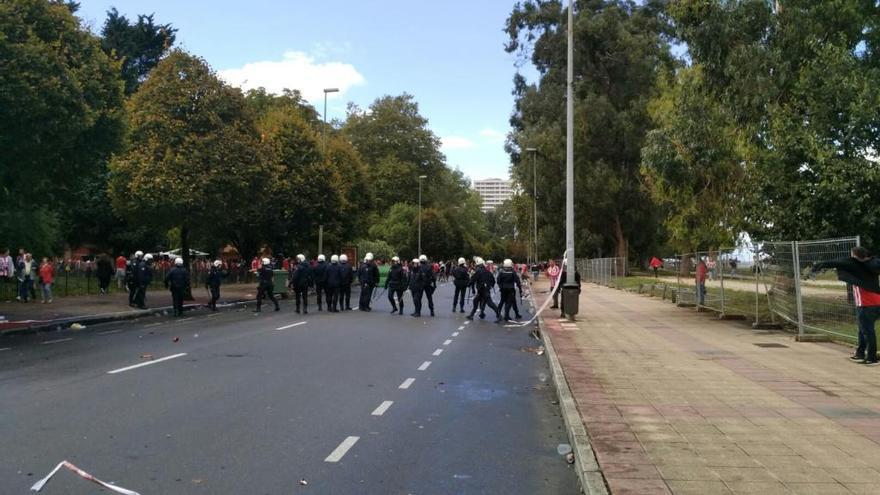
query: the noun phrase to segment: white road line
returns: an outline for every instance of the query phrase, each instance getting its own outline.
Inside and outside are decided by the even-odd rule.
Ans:
[[[415,378],[407,378],[399,387],[399,389],[408,389],[412,384],[415,380]]]
[[[10,347],[6,347],[8,348],[0,348],[0,351],[7,351],[13,349]]]
[[[183,318],[179,320],[176,320],[182,322],[184,321],[188,321],[193,319],[193,317],[185,317],[187,318]]]
[[[463,326],[459,326],[457,330],[461,331],[462,329],[463,331],[465,327]]]
[[[383,401],[371,414],[371,415],[376,416],[381,416],[390,408],[393,403],[393,401]]]
[[[452,340],[450,339],[448,339],[444,341],[443,345],[447,346],[451,344],[452,342]]]
[[[465,323],[464,321],[464,325],[469,325],[470,323],[470,321],[466,321]]]
[[[102,335],[113,334],[122,332],[121,328],[116,330],[112,330],[100,332],[97,333],[97,335]]]
[[[420,371],[424,371],[431,365],[431,361],[424,361],[418,369]]]
[[[357,442],[360,437],[354,436],[348,436],[326,459],[325,457],[325,462],[330,462],[334,463],[339,461]]]
[[[187,355],[187,353],[180,353],[149,361],[144,362],[134,365],[106,372],[109,374],[114,374],[154,364]]]
[[[284,326],[276,328],[276,330],[283,330],[294,327],[302,325],[306,323],[305,321],[300,321],[302,322],[299,322]]]
[[[59,339],[42,342],[43,345],[53,344],[73,340],[73,338],[61,338],[63,339]]]
[[[443,353],[443,349],[438,349],[434,351],[433,356],[438,356]]]
[[[153,327],[158,326],[163,324],[165,322],[158,322],[156,323],[155,323],[144,325],[144,328],[151,327]]]
[[[453,332],[452,335],[452,337],[457,337],[459,334],[459,332]]]

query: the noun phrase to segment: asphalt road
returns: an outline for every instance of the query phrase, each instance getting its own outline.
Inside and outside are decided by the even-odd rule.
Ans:
[[[451,313],[451,285],[442,285],[436,295],[436,318],[391,315],[387,300],[376,301],[373,312],[320,313],[297,315],[290,300],[282,302],[282,311],[253,314],[249,308],[210,314],[199,311],[184,319],[153,317],[125,323],[100,325],[82,330],[0,338],[0,494],[26,494],[30,486],[65,459],[103,480],[146,494],[579,494],[575,472],[556,451],[567,440],[545,358],[520,349],[538,344],[524,328],[507,328],[488,320],[468,322],[461,313]],[[60,471],[40,493],[73,495],[101,493],[101,488],[67,471]]]

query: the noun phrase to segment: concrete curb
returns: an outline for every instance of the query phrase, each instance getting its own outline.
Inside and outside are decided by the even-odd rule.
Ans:
[[[545,350],[552,376],[564,422],[575,457],[575,468],[583,493],[589,495],[609,495],[610,493],[591,446],[588,434],[582,420],[575,401],[554,347],[549,333],[545,328],[543,317],[539,316],[537,320],[539,327],[540,336],[544,344]],[[533,313],[536,310],[534,296],[531,301]]]
[[[131,311],[63,318],[48,320],[34,321],[23,327],[6,330],[0,330],[0,337],[7,336],[32,334],[50,330],[56,330],[66,328],[75,323],[88,325],[136,319],[149,316],[165,314],[173,310],[173,306],[167,306],[135,311]],[[220,306],[224,308],[243,306],[252,303],[256,303],[254,299],[228,301]],[[188,311],[203,308],[205,304],[190,304],[184,306],[184,311]]]

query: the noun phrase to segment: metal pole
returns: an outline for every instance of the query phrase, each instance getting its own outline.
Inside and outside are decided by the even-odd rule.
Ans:
[[[797,315],[798,339],[802,341],[804,334],[803,310],[802,303],[802,295],[800,279],[800,273],[799,250],[797,241],[792,242],[793,266],[793,273]]]
[[[417,250],[420,257],[422,253],[421,246],[421,201],[422,181],[419,177],[418,183],[419,187],[418,188],[418,248]]]
[[[318,255],[323,254],[323,225],[321,224],[319,225],[318,242]]]
[[[724,266],[722,262],[719,267],[720,281],[720,292],[721,302],[720,304],[721,316],[724,316],[725,310],[725,304],[724,281]],[[721,257],[721,249],[719,249],[717,258],[720,263]],[[718,266],[719,262],[716,262],[716,266]]]
[[[755,273],[755,319],[754,326],[757,326],[759,323],[759,275],[758,256],[757,251],[753,256],[753,265]]]
[[[573,57],[574,32],[573,17],[573,0],[569,0],[567,30],[568,28],[567,65],[566,138],[566,246],[567,258],[572,262],[566,265],[567,271],[575,258],[574,230],[574,118],[573,74],[574,70]],[[575,290],[577,286],[573,272],[566,275],[566,289]],[[570,316],[574,316],[577,311],[572,311],[567,307]]]
[[[539,258],[538,255],[538,233],[537,210],[537,185],[536,164],[536,160],[537,150],[534,150],[532,154],[533,154],[533,176],[534,186],[533,203],[534,209],[533,213],[534,219],[534,260],[536,264]]]

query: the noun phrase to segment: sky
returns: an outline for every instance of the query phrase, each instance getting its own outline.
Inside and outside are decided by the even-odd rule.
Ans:
[[[470,179],[509,177],[509,156],[502,150],[513,105],[512,80],[515,72],[514,55],[504,52],[504,24],[516,0],[447,0],[439,2],[385,0],[380,1],[344,0],[333,2],[304,1],[230,0],[81,0],[79,15],[93,31],[98,32],[111,6],[134,21],[138,14],[155,14],[155,23],[170,23],[178,29],[176,45],[204,58],[227,82],[246,88],[262,86],[275,93],[286,87],[298,89],[319,112],[323,112],[323,88],[335,87],[341,90],[328,98],[328,120],[344,118],[348,101],[364,107],[383,95],[413,94],[432,131],[441,138],[448,165],[462,170]]]

